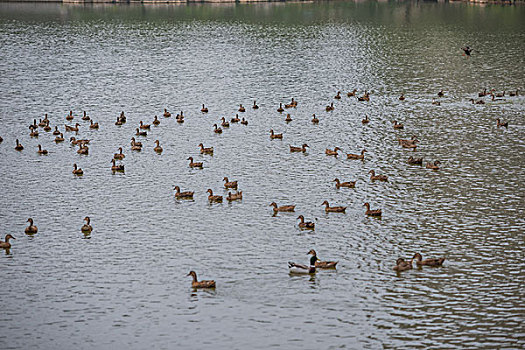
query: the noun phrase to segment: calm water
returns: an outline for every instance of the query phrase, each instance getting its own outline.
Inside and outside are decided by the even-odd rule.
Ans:
[[[457,4],[334,2],[175,6],[81,6],[0,4],[0,154],[0,236],[11,233],[17,238],[10,252],[0,252],[1,282],[0,345],[1,349],[166,349],[211,348],[227,349],[444,348],[523,348],[525,344],[524,314],[525,142],[525,97],[504,96],[505,100],[474,105],[467,101],[485,88],[507,91],[525,88],[525,8]],[[64,130],[65,116],[70,109],[78,116],[84,110],[102,126],[93,132],[82,119],[77,137],[91,139],[89,156],[79,156],[68,142],[56,145],[51,134],[41,130],[39,139],[30,139],[28,125],[48,112],[52,125]],[[286,261],[307,262],[306,252],[313,247],[322,259],[339,260],[338,271],[320,271],[314,276],[289,276]],[[397,257],[411,257],[415,252],[448,258],[442,268],[415,269],[398,275],[391,270]],[[206,188],[226,196],[221,179],[238,180],[244,201],[208,205]],[[249,107],[255,98],[261,108],[243,113],[250,125],[233,125],[217,136],[211,127],[223,116],[230,120],[241,103]],[[140,139],[145,147],[141,153],[131,152],[129,142],[140,120],[150,124],[156,114],[162,123]],[[201,279],[216,279],[217,290],[192,292],[188,271],[194,268]],[[367,148],[365,162],[325,156],[324,149],[337,146],[351,154]],[[442,161],[439,172],[405,164],[409,155]],[[288,125],[275,109],[293,96],[300,102]],[[112,175],[110,161],[120,145],[124,148],[126,173]],[[416,135],[421,142],[415,153],[399,148],[397,139]],[[271,202],[297,204],[296,213],[272,215]],[[301,232],[296,225],[299,213],[316,222],[316,232]],[[174,200],[173,185],[196,192],[194,201]],[[354,88],[372,91],[370,102],[359,102],[345,94]],[[384,210],[382,221],[365,217],[363,202]],[[325,214],[322,201],[348,206],[346,214]],[[185,111],[185,124],[161,117],[164,107],[172,112]],[[40,231],[33,238],[24,234],[27,217],[33,217]],[[95,230],[87,240],[79,230],[88,214]],[[389,183],[370,183],[368,170],[389,175]],[[358,182],[355,189],[335,189],[333,178]],[[307,154],[289,153],[288,145],[310,144]],[[199,155],[198,143],[216,148],[213,157]],[[204,162],[204,170],[190,170],[186,157]],[[467,61],[459,48],[467,44],[478,50]],[[122,128],[113,124],[122,109],[129,120]],[[441,88],[446,92],[439,107],[430,103]],[[285,134],[282,141],[268,139],[270,128]],[[71,174],[73,162],[86,172],[80,179]],[[165,150],[160,157],[152,151],[157,138]],[[391,121],[395,119],[405,124],[405,130],[394,131]],[[510,122],[509,129],[495,127],[498,117]],[[26,147],[21,153],[13,150],[16,137]],[[336,110],[327,114],[323,107],[334,101]],[[314,112],[321,118],[317,127],[309,121]],[[50,154],[37,156],[39,142]],[[371,116],[369,126],[360,124],[365,114]],[[205,115],[199,112],[203,102],[211,111]],[[338,89],[343,92],[342,100],[333,100]]]

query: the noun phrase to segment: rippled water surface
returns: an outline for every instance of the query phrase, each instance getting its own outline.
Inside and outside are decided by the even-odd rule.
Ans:
[[[409,348],[428,349],[525,347],[524,313],[525,143],[525,98],[509,96],[525,82],[525,8],[427,3],[325,2],[233,5],[90,6],[0,4],[0,168],[0,235],[15,235],[11,251],[0,251],[1,282],[0,349],[180,349],[193,348],[262,349]],[[68,137],[91,138],[89,156],[78,155],[69,143],[54,144],[54,136],[40,128],[39,139],[30,138],[28,126],[45,115]],[[339,260],[338,269],[309,276],[288,275],[287,261],[308,262],[306,252],[314,247],[322,259]],[[416,269],[399,274],[391,270],[397,257],[411,258],[416,251],[427,257],[446,256],[444,267]],[[243,201],[208,205],[206,189],[224,196],[223,177],[238,181]],[[140,120],[150,124],[156,114],[162,123],[138,139],[144,144],[143,152],[131,152],[130,141]],[[217,136],[212,125],[235,116],[239,103],[246,106],[247,127],[236,123]],[[216,291],[192,291],[188,270],[196,270],[200,278],[217,280]],[[485,88],[507,93],[501,100],[478,105],[468,102]],[[442,162],[438,172],[405,163],[409,155]],[[299,101],[289,124],[275,109],[293,97]],[[125,174],[112,174],[110,162],[118,147],[123,147]],[[81,128],[77,135],[64,131],[65,115],[72,109]],[[296,212],[272,216],[271,202],[297,205]],[[396,139],[416,135],[420,141],[415,152],[401,148]],[[173,185],[196,192],[192,202],[174,199]],[[296,218],[301,214],[316,224],[315,232],[299,231]],[[364,202],[383,210],[382,220],[365,217]],[[321,202],[347,206],[346,214],[325,213]],[[345,96],[352,89],[371,92],[369,103]],[[184,125],[162,116],[163,109],[186,114]],[[28,216],[34,218],[39,231],[34,237],[23,234]],[[333,178],[358,182],[355,189],[335,189]],[[79,231],[87,214],[94,229],[89,240]],[[97,132],[79,117],[84,109],[101,126]],[[370,182],[368,171],[389,175],[389,182]],[[344,153],[358,153],[366,147],[365,161],[347,160]],[[213,157],[199,154],[198,143],[216,148]],[[309,144],[307,153],[289,153],[289,145]],[[338,158],[325,156],[325,149],[337,146],[344,150]],[[188,168],[189,155],[205,165],[201,171]],[[476,49],[471,58],[462,57],[460,48],[467,44]],[[120,127],[113,125],[121,110],[127,114],[127,123]],[[81,178],[71,174],[73,162],[85,171]],[[165,149],[161,156],[152,151],[157,138]],[[269,130],[284,134],[283,140],[269,140]],[[50,152],[46,157],[36,153],[38,143]],[[495,126],[497,117],[509,122],[509,128]],[[405,124],[404,130],[393,130],[393,119]],[[21,153],[14,150],[15,138],[26,147]],[[317,126],[310,122],[313,112],[321,119]],[[209,114],[199,112],[203,102],[209,107]],[[371,120],[367,126],[360,122],[366,113]],[[261,109],[249,108],[255,99]],[[334,112],[324,111],[334,101]],[[333,99],[339,89],[343,99]]]

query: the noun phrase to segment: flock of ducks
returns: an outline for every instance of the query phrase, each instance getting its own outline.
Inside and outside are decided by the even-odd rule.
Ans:
[[[306,254],[311,256],[309,266],[292,262],[288,263],[290,273],[308,274],[315,273],[316,269],[335,268],[338,261],[320,261],[314,249],[312,249]],[[397,259],[396,264],[392,269],[398,272],[412,269],[414,259],[417,266],[441,266],[446,258],[428,258],[423,260],[421,254],[417,253],[408,261],[402,258]],[[146,124],[141,120],[131,139],[131,151],[141,152],[143,145],[134,138],[146,136],[150,129],[152,124]],[[47,114],[37,123],[36,118],[29,127],[30,131],[29,137],[35,138],[39,136],[38,128],[42,128],[46,133],[52,130]],[[230,201],[242,200],[242,191],[238,191],[238,181],[230,181],[227,177],[223,177],[225,190],[236,190],[236,193],[229,192],[225,200]],[[221,134],[224,128],[229,128],[231,123],[239,123],[246,126],[249,122],[237,114],[229,122],[222,116],[220,126],[216,122],[213,126],[213,133]],[[124,164],[116,164],[125,158],[122,147],[118,147],[118,153],[114,154],[111,160],[111,171],[116,172],[125,172]],[[69,138],[71,145],[78,146],[77,154],[88,155],[90,139]],[[193,278],[192,287],[197,288],[215,288],[216,284],[214,280],[206,280],[198,281],[196,271],[190,271],[188,275]],[[270,205],[274,215],[280,212],[295,212],[296,205],[291,204],[279,205],[273,201]],[[413,135],[411,139],[398,139],[398,144],[402,147],[415,151],[419,140]],[[195,191],[181,191],[180,186],[174,185],[175,199],[193,199]],[[299,230],[315,230],[315,223],[306,220],[302,214],[297,217]],[[347,206],[332,206],[326,199],[322,204],[325,208],[325,213],[345,213]],[[333,180],[337,189],[344,188],[355,188],[356,181],[341,181],[337,177]],[[477,95],[480,97],[491,96],[492,101],[501,99],[506,93],[497,93],[493,90],[487,91],[486,89]],[[378,174],[372,168],[368,173],[371,181],[388,182],[388,175]],[[365,215],[380,218],[382,214],[382,209],[371,209],[369,203],[364,203]],[[293,97],[289,103],[284,105],[280,102],[277,112],[282,113],[287,109],[297,108],[298,102]],[[355,97],[359,101],[370,101],[370,93],[366,90],[362,96],[356,96],[357,89],[346,93],[348,97]],[[207,189],[209,203],[223,203],[223,196],[214,194],[212,189]],[[366,149],[362,149],[360,153],[346,153],[346,158],[350,160],[365,160]],[[90,224],[90,216],[84,218],[85,223],[80,230],[84,235],[89,236],[94,229]],[[93,130],[99,130],[99,123],[92,120],[84,110],[81,120],[90,122],[88,127]],[[288,145],[290,152],[297,152],[306,153],[309,147],[306,142],[299,146]],[[25,233],[32,236],[37,233],[38,229],[34,224],[33,219],[29,218]],[[66,141],[63,134],[56,125],[53,133],[56,144]],[[78,122],[73,125],[64,124],[64,132],[73,132],[77,134],[81,126]],[[214,147],[206,147],[201,142],[198,146],[202,155],[213,155]],[[0,241],[0,248],[7,249],[11,247],[10,239],[16,239],[11,234],[7,234],[4,241]],[[326,155],[337,157],[342,149],[338,147],[324,149]],[[191,156],[187,158],[190,168],[203,169],[203,162],[195,162]],[[417,158],[410,156],[406,162],[410,165],[423,165],[423,158]],[[426,162],[426,168],[433,170],[439,170],[440,160]],[[283,140],[283,134],[270,129],[270,140]],[[122,111],[114,124],[121,127],[128,120]],[[72,175],[79,176],[85,175],[83,170],[73,163]],[[160,155],[163,151],[159,140],[155,140],[154,152]],[[48,151],[39,144],[36,153],[43,156],[47,155]],[[392,124],[395,130],[404,129],[404,125],[393,119]],[[182,110],[175,118],[178,123],[184,123],[184,114]],[[25,148],[16,138],[15,143],[15,151],[21,151]],[[508,123],[497,118],[496,123],[497,127],[508,127]],[[70,122],[76,118],[71,110],[65,119]],[[325,107],[325,111],[329,112],[335,109],[334,102]],[[319,124],[319,119],[314,113],[311,122],[315,125]],[[155,115],[152,125],[157,126],[162,122]],[[163,118],[171,118],[171,113],[164,108]],[[289,123],[293,120],[290,113],[286,113],[285,122]],[[362,121],[363,126],[371,122],[367,114]],[[238,109],[238,113],[244,113],[246,109],[241,103]],[[200,113],[208,113],[208,109],[203,103]],[[484,104],[484,101],[471,99],[472,104]],[[437,95],[439,99],[444,96],[444,91],[440,90]],[[341,100],[341,90],[333,98]],[[253,101],[252,109],[258,109],[257,101]],[[403,93],[398,99],[403,102],[406,98]],[[441,103],[434,98],[431,104],[436,105]],[[508,95],[519,96],[519,90]],[[0,136],[0,143],[4,140]]]

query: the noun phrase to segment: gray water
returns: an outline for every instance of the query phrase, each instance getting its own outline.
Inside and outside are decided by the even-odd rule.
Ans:
[[[524,348],[524,296],[525,160],[525,97],[507,94],[525,86],[525,8],[427,3],[326,2],[207,5],[91,6],[49,4],[0,4],[0,159],[0,235],[13,234],[12,249],[0,252],[1,282],[0,349],[237,349]],[[54,144],[54,136],[40,128],[39,139],[30,139],[28,125],[45,115],[68,137],[91,138],[89,156],[78,155],[69,143]],[[289,276],[287,261],[306,263],[308,250],[314,248],[322,259],[339,261],[337,270],[317,272],[314,276]],[[416,269],[398,274],[391,270],[398,257],[411,258],[416,251],[427,257],[447,257],[443,267]],[[225,196],[222,177],[238,181],[244,197],[242,202],[208,204],[206,189]],[[144,151],[132,153],[129,142],[140,120],[150,124],[156,114],[162,122],[140,140]],[[220,135],[213,134],[213,124],[233,117],[242,102],[249,126],[233,124]],[[468,101],[485,88],[507,93],[503,100],[475,106]],[[216,279],[217,289],[192,291],[188,270],[195,270],[201,279]],[[438,172],[405,163],[409,155],[442,161]],[[288,125],[275,109],[293,97],[299,102]],[[120,145],[124,150],[125,174],[112,174],[110,161]],[[414,153],[400,147],[396,140],[416,135],[421,142]],[[272,216],[271,202],[297,205],[296,212]],[[173,185],[196,192],[192,202],[174,199]],[[314,232],[299,231],[296,218],[301,214],[317,224]],[[365,217],[363,202],[383,210],[382,220]],[[372,91],[369,103],[345,95],[353,89]],[[347,206],[346,214],[325,213],[321,202]],[[389,176],[388,183],[370,182],[367,172],[372,169]],[[93,233],[87,238],[79,231],[87,214],[92,218]],[[165,107],[174,114],[184,110],[185,124],[161,116]],[[33,217],[39,231],[35,236],[24,235],[27,217]],[[357,181],[356,189],[336,189],[332,180]],[[79,117],[84,110],[101,125],[97,132]],[[288,145],[309,144],[307,154],[290,153]],[[365,161],[346,160],[345,153],[357,153],[366,148]],[[188,168],[188,156],[205,163],[203,171]],[[199,154],[198,143],[216,148],[213,157]],[[64,124],[80,123],[79,134],[64,132]],[[464,44],[477,49],[469,60],[460,53]],[[325,148],[343,148],[339,158],[325,156]],[[284,140],[269,140],[269,129],[284,133]],[[446,92],[439,107],[431,103],[441,88]],[[122,110],[128,122],[120,127],[113,125]],[[71,174],[73,162],[85,171],[81,178]],[[161,156],[152,151],[157,138],[165,149]],[[509,122],[509,129],[496,127],[497,117]],[[405,130],[393,130],[391,120],[404,123]],[[50,152],[46,157],[36,153],[38,143]],[[17,137],[25,148],[21,153],[13,150]],[[64,121],[69,109],[76,115],[75,122]],[[326,113],[324,107],[334,100],[336,110]],[[314,112],[321,119],[318,126],[309,122]],[[360,122],[366,113],[372,121],[366,126]],[[199,112],[203,102],[209,107],[209,114]],[[332,99],[339,89],[344,94],[341,100]],[[249,108],[255,99],[261,109]]]

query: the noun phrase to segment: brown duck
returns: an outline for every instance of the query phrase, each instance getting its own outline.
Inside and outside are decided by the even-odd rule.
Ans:
[[[209,202],[221,202],[223,201],[223,197],[219,195],[213,195],[213,192],[210,188],[209,190],[208,188],[207,193],[209,193],[209,194],[208,198]]]
[[[308,253],[307,255],[313,255],[311,256],[315,257],[315,267],[318,268],[331,269],[335,269],[338,262],[339,261],[322,261],[317,257],[316,252],[314,249],[311,249]]]
[[[290,205],[276,206],[278,205],[274,202],[273,202],[269,205],[273,207],[273,211],[276,212],[294,212],[295,210],[296,205]]]
[[[399,272],[411,269],[413,268],[412,263],[412,259],[408,261],[406,261],[402,258],[398,258],[396,262],[396,266],[393,267],[393,270]]]
[[[357,181],[349,182],[340,182],[340,181],[337,177],[336,179],[332,180],[336,182],[336,188],[338,189],[342,187],[347,188],[355,188],[356,182]]]
[[[193,199],[194,192],[193,191],[189,191],[181,192],[179,186],[175,186],[174,189],[176,191],[175,196],[175,198],[180,199]]]
[[[388,177],[385,175],[379,174],[381,175],[376,175],[374,170],[370,170],[369,172],[370,176],[370,180],[374,181],[376,180],[380,181],[384,181],[384,182],[388,181]]]
[[[382,212],[381,209],[371,210],[370,209],[370,205],[368,202],[363,205],[364,206],[366,207],[366,211],[365,214],[369,216],[378,216],[376,217],[382,216]]]
[[[346,209],[346,207],[340,206],[336,206],[332,207],[330,206],[328,201],[325,200],[322,204],[323,205],[325,205],[325,212],[342,212],[344,213]]]
[[[364,160],[364,153],[367,152],[366,149],[363,149],[361,152],[361,154],[347,154],[347,159],[360,160]]]
[[[190,271],[187,276],[192,276],[193,280],[192,283],[192,287],[195,288],[215,288],[216,286],[216,282],[213,280],[206,280],[198,281],[197,279],[197,275],[195,271]]]
[[[298,224],[299,228],[303,229],[314,230],[315,228],[315,223],[311,222],[305,222],[304,216],[303,215],[299,215],[297,219],[300,220],[300,223]]]
[[[414,257],[412,258],[416,260],[416,265],[420,266],[424,265],[429,266],[442,266],[443,262],[445,261],[445,257],[437,258],[428,258],[423,260],[421,254],[419,253],[415,253]]]

